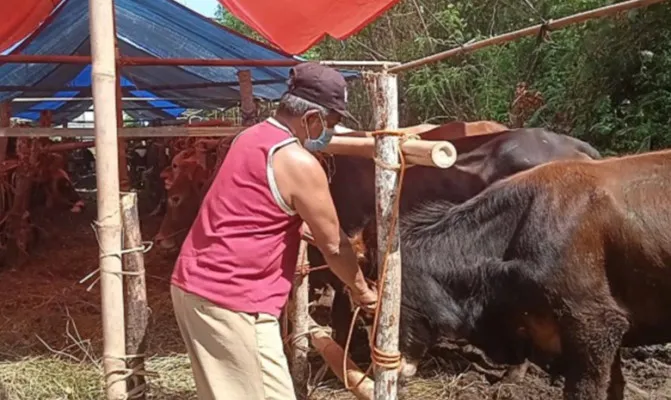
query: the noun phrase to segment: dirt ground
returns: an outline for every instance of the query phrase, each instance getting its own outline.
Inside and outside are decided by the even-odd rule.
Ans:
[[[95,205],[90,202],[82,214],[61,213],[51,216],[40,216],[36,219],[46,236],[32,253],[28,262],[19,268],[3,267],[0,271],[0,292],[4,296],[0,308],[0,363],[17,363],[28,358],[55,358],[76,365],[98,364],[102,353],[102,342],[100,308],[100,284],[87,289],[98,275],[80,284],[81,279],[97,269],[98,249],[91,225],[95,217]],[[551,383],[545,374],[532,370],[521,384],[489,384],[486,378],[466,363],[430,357],[421,368],[419,376],[401,390],[401,398],[476,400],[482,399],[561,399],[561,382]],[[188,376],[188,364],[183,356],[184,350],[172,312],[169,291],[169,281],[174,255],[165,254],[158,249],[153,249],[145,255],[148,297],[151,314],[148,355],[152,357],[171,357],[181,353],[182,371]],[[626,394],[626,399],[671,399],[671,346],[641,349],[630,349],[625,352],[625,375],[629,385]],[[340,384],[327,375],[312,395],[312,399],[342,399],[355,398],[343,390]],[[157,230],[161,217],[143,217],[142,221],[143,237],[148,241]],[[94,390],[88,395],[74,395],[64,389],[65,393],[34,396],[46,399],[61,399],[100,398],[100,394]],[[196,398],[191,390],[168,398],[175,399]],[[3,395],[0,389],[0,398],[14,399],[24,397]],[[174,380],[168,375],[158,379],[162,382]],[[0,385],[10,385],[6,380],[0,374]],[[82,374],[97,373],[95,369],[87,368]],[[161,374],[170,374],[173,367],[166,367]],[[155,394],[150,398],[167,398]],[[315,364],[314,371],[320,366]]]

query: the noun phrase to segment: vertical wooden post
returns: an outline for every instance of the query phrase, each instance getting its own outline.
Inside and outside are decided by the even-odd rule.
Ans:
[[[40,119],[39,121],[40,127],[44,128],[48,128],[52,126],[53,118],[53,114],[51,111],[47,110],[42,110],[40,113]]]
[[[254,125],[257,121],[257,112],[256,105],[254,101],[252,78],[250,70],[241,70],[237,72],[240,86],[241,104],[241,108],[242,126],[249,126]]]
[[[294,384],[297,400],[307,400],[308,391],[309,367],[308,356],[309,342],[306,333],[309,328],[310,319],[309,314],[309,282],[308,275],[302,273],[303,269],[307,267],[307,241],[301,240],[297,262],[297,275],[293,286],[292,293],[291,311],[289,315],[292,320],[293,332],[291,334],[300,336],[291,341],[292,345],[291,358],[291,372]]]
[[[0,103],[0,128],[6,127],[10,127],[11,113],[11,102]],[[0,164],[5,160],[9,138],[3,136],[0,140]]]
[[[116,102],[108,101],[116,96],[114,29],[114,12],[112,0],[89,0],[90,25],[92,64],[92,89],[94,106],[96,159],[97,203],[97,226],[100,243],[99,253],[100,257],[101,305],[102,312],[105,389],[107,399],[115,400],[126,397],[126,382],[122,379],[125,372],[125,347],[124,308],[121,253],[122,238],[119,199],[119,177]]]
[[[398,352],[399,334],[399,323],[401,296],[401,259],[398,223],[391,229],[391,222],[400,171],[381,167],[376,162],[375,173],[378,262],[378,273],[382,274],[382,264],[389,239],[392,243],[387,261],[387,269],[383,292],[378,295],[381,306],[377,333],[374,339],[377,348],[384,353],[394,353]],[[397,77],[385,71],[381,73],[372,73],[366,77],[374,106],[375,130],[383,130],[392,131],[398,128],[398,110]],[[395,400],[397,395],[398,370],[388,369],[376,366],[374,374],[375,388],[375,400]],[[386,165],[399,165],[399,136],[382,135],[375,138],[376,158]]]
[[[146,337],[149,321],[149,312],[147,300],[144,259],[142,251],[133,251],[124,255],[124,270],[128,273],[125,278],[126,310],[126,353],[129,357],[127,364],[128,368],[134,371],[140,372],[144,371],[144,354],[147,346]],[[143,246],[140,227],[136,193],[128,193],[121,196],[121,209],[126,249],[137,249]],[[130,398],[137,399],[146,399],[146,381],[143,374],[133,374],[128,378],[127,387]]]

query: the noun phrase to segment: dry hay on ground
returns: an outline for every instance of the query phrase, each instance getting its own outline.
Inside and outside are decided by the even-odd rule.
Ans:
[[[17,269],[0,269],[0,291],[4,295],[0,307],[0,400],[77,400],[102,399],[102,368],[100,362],[102,351],[99,284],[90,291],[86,290],[93,280],[80,284],[81,279],[98,267],[98,250],[90,224],[95,218],[95,205],[91,203],[83,214],[60,213],[57,217],[37,219],[50,235],[35,251],[27,264]],[[169,291],[169,280],[173,258],[155,249],[146,254],[148,300],[151,311],[151,324],[148,337],[148,370],[159,374],[159,378],[150,378],[151,388],[149,399],[196,399],[191,371],[172,312]],[[421,376],[412,380],[401,392],[401,399],[453,399],[464,400],[487,399],[561,399],[561,385],[552,385],[544,373],[530,372],[523,383],[515,385],[490,384],[484,376],[453,356],[451,361],[429,359],[421,369]],[[671,399],[671,350],[657,348],[629,351],[625,363],[625,373],[628,381],[649,393],[651,397],[645,397],[633,390],[627,390],[627,400],[652,399]],[[311,398],[317,400],[354,399],[330,374],[327,380],[319,383]],[[144,237],[149,239],[156,231],[161,218],[146,217],[142,222]],[[321,365],[316,355],[312,370],[316,372]]]

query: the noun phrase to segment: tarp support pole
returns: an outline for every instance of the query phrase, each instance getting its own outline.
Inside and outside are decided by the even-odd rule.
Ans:
[[[173,58],[133,57],[121,56],[120,61],[123,66],[209,66],[232,67],[293,67],[302,61],[288,59],[247,60],[243,59],[210,59],[188,58]],[[91,64],[91,57],[84,55],[42,55],[10,54],[8,55],[0,55],[0,64],[4,63],[67,64]],[[339,68],[351,68],[384,69],[400,65],[398,62],[376,61],[319,61],[323,65]]]
[[[0,103],[0,128],[6,128],[10,127],[11,119],[11,103],[7,102],[2,102],[4,103]],[[0,164],[4,161],[6,157],[7,148],[9,139],[6,137],[0,137]]]
[[[257,111],[254,99],[252,77],[250,70],[240,70],[238,73],[238,77],[240,89],[241,103],[240,102],[241,119],[242,117],[241,125],[246,126],[254,125],[257,121]]]
[[[101,299],[101,308],[103,331],[103,365],[105,376],[105,392],[107,400],[116,400],[124,398],[126,394],[125,329],[123,283],[121,253],[122,234],[120,208],[116,102],[109,100],[115,98],[116,92],[114,29],[114,12],[112,0],[89,0],[89,20],[91,37],[92,69],[92,82],[95,124],[97,203],[98,218],[96,224],[99,240]]]
[[[52,126],[53,122],[53,115],[52,111],[48,110],[42,110],[40,113],[40,117],[39,121],[40,127],[45,128],[49,128]]]
[[[389,240],[393,241],[387,258],[387,268],[383,291],[378,294],[381,305],[375,344],[382,353],[398,353],[399,337],[399,322],[401,298],[401,258],[398,222],[392,227],[392,219],[399,179],[400,170],[381,167],[380,165],[399,165],[400,143],[399,136],[382,134],[375,137],[376,158],[382,163],[376,163],[375,172],[376,212],[378,257],[378,281],[381,286],[382,265]],[[398,109],[397,76],[384,71],[380,73],[364,73],[364,79],[373,105],[374,127],[375,131],[393,131],[398,129]],[[383,367],[376,364],[374,370],[374,379],[375,385],[374,400],[397,400],[398,370]]]

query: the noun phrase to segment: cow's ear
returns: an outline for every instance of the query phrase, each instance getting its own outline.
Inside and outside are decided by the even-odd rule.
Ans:
[[[172,172],[172,168],[170,165],[162,170],[160,174],[160,178],[163,179],[171,178],[173,174]]]

